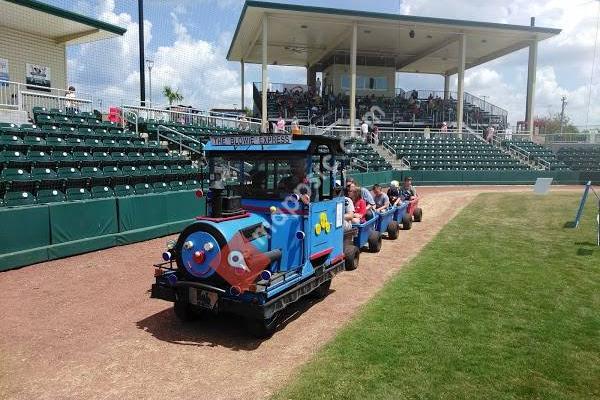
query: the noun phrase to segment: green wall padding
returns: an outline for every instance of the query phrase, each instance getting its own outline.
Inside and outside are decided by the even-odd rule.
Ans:
[[[47,205],[40,206],[20,207],[0,209],[0,255],[46,246],[51,243],[49,220],[49,210]]]
[[[173,192],[164,195],[166,199],[167,204],[168,222],[173,222],[192,219],[205,213],[205,197],[201,198],[197,198],[194,191],[181,191],[179,192]]]
[[[51,244],[59,244],[112,234],[118,232],[116,199],[112,198],[102,199],[79,201],[53,204],[49,205],[50,213],[51,239]]]
[[[118,207],[118,220],[119,232],[135,230],[164,224],[168,222],[168,213],[166,196],[162,194],[150,194],[146,195],[125,197],[117,199]]]
[[[42,247],[40,248],[34,248],[17,252],[1,254],[0,257],[0,271],[3,271],[16,268],[41,262],[48,261],[48,252],[47,247]]]
[[[107,235],[94,237],[62,243],[51,245],[47,247],[48,255],[48,259],[51,260],[70,256],[112,247],[117,246],[116,234],[111,234]]]

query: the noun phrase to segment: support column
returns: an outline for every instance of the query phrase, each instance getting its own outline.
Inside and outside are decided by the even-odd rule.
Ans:
[[[527,84],[526,111],[526,115],[525,117],[527,129],[530,135],[533,136],[534,126],[534,104],[536,76],[537,62],[537,41],[534,40],[529,47],[528,75]]]
[[[245,64],[243,58],[240,63],[241,69],[241,109],[244,110],[245,108]]]
[[[356,70],[357,48],[357,39],[358,25],[356,21],[353,24],[352,38],[351,49],[351,56],[350,63],[351,75],[350,79],[351,83],[350,98],[350,126],[351,136],[355,135],[356,106]]]
[[[263,132],[269,132],[268,125],[267,102],[268,78],[268,73],[267,69],[268,63],[267,53],[268,49],[268,15],[265,14],[263,18],[262,25],[262,94],[261,117],[262,115],[261,123],[261,127]]]
[[[450,77],[448,74],[445,74],[444,77],[444,94],[443,99],[447,101],[449,98]]]
[[[462,138],[463,126],[463,117],[464,95],[464,74],[465,70],[466,50],[466,35],[462,34],[459,39],[458,44],[459,44],[458,63],[458,74],[457,97],[457,129],[459,138]]]
[[[525,118],[527,129],[531,137],[533,136],[534,124],[534,104],[537,62],[537,38],[533,38],[533,39],[529,46],[528,71],[526,101],[526,113]],[[531,17],[530,22],[530,26],[535,27],[535,17]]]

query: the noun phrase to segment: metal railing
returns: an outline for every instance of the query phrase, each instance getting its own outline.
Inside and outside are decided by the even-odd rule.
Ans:
[[[122,127],[125,128],[127,127],[127,123],[133,123],[135,127],[136,136],[139,136],[139,128],[138,121],[139,119],[137,113],[131,110],[122,110],[122,115],[121,119],[122,123]],[[132,115],[134,118],[133,122],[129,121],[128,119],[128,115]]]
[[[184,125],[197,125],[215,128],[227,128],[250,132],[260,132],[260,124],[259,120],[246,118],[245,121],[240,118],[227,117],[212,114],[223,114],[221,113],[214,113],[210,111],[198,110],[195,112],[186,112],[157,108],[129,105],[124,105],[120,108],[125,112],[126,110],[135,112],[140,120],[142,119],[146,122],[151,121],[156,124],[172,123],[176,123]]]
[[[199,151],[199,150],[189,146],[183,142],[184,140],[189,143],[190,142],[194,143],[198,145],[203,149],[205,144],[194,138],[184,134],[172,128],[162,125],[158,125],[157,130],[157,141],[161,142],[161,138],[171,142],[179,145],[179,149],[180,155],[184,149],[193,152],[203,157],[204,155],[203,151]],[[176,140],[170,136],[161,134],[161,128],[163,131],[167,131],[177,135],[178,140]]]
[[[55,108],[63,110],[68,109],[91,112],[93,111],[94,98],[88,94],[77,92],[72,92],[66,89],[54,88],[4,80],[0,80],[0,108],[23,111],[27,112],[29,117],[33,119],[33,107]]]
[[[368,172],[369,170],[369,165],[367,162],[355,157],[352,157],[351,160],[351,165],[357,165],[362,168],[364,168],[365,172]]]

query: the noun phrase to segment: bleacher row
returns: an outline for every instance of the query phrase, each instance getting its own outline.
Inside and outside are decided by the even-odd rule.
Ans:
[[[368,167],[368,171],[384,171],[391,170],[392,166],[382,157],[376,152],[370,144],[354,139],[344,141],[344,144],[347,154],[350,159],[350,163],[353,169],[348,172],[365,172]],[[356,161],[357,159],[361,161]]]
[[[108,122],[102,122],[90,113],[65,112],[55,109],[35,108],[35,117],[42,125],[25,124],[20,126],[6,123],[0,124],[0,206],[17,206],[62,201],[69,201],[111,196],[122,196],[198,188],[203,183],[199,181],[201,174],[200,169],[192,164],[190,159],[167,148],[157,141],[145,141],[139,135]]]
[[[593,172],[594,171],[600,171],[600,146],[589,146],[585,147],[575,147],[561,148],[557,153],[557,158],[560,160],[572,170],[579,171]]]
[[[521,164],[500,150],[488,144],[476,139],[454,139],[450,138],[444,139],[406,138],[398,138],[384,141],[385,145],[393,149],[398,159],[404,158],[410,162],[411,169],[420,170],[528,170],[527,166]]]
[[[548,163],[551,170],[567,170],[569,169],[567,165],[557,158],[553,151],[545,147],[531,141],[521,140],[517,141],[514,140],[510,141],[502,141],[502,146],[509,148],[513,146],[529,154],[532,159],[537,160],[542,160]]]

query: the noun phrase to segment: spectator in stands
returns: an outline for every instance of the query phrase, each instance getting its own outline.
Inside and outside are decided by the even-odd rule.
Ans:
[[[405,201],[409,201],[413,200],[418,197],[416,190],[412,184],[412,176],[411,178],[410,176],[405,178],[404,183],[400,191],[400,196],[401,200]]]
[[[278,120],[276,124],[276,132],[274,133],[285,133],[285,121],[280,113]]]
[[[246,117],[246,114],[242,114],[239,120],[238,126],[240,131],[246,131],[249,129],[249,125],[248,121]]]
[[[485,138],[488,143],[492,143],[494,138],[495,130],[493,126],[491,125],[490,124],[486,130],[486,136]]]
[[[368,140],[369,128],[369,127],[366,121],[362,119],[360,127],[362,139],[366,141]]]
[[[297,115],[294,115],[294,116],[291,123],[291,131],[292,135],[297,135],[301,134],[301,130],[299,124],[299,123]]]
[[[426,126],[425,127],[423,132],[424,134],[424,138],[426,139],[430,139],[431,135],[430,127],[428,125]]]
[[[379,129],[377,125],[373,124],[372,130],[372,134],[370,136],[370,143],[378,143],[379,135]]]
[[[321,81],[319,77],[317,77],[316,82],[316,91],[317,95],[321,96]]]
[[[389,198],[387,194],[383,192],[381,185],[375,184],[372,189],[373,193],[373,197],[375,202],[375,206],[374,210],[378,212],[382,212],[390,207],[390,202]]]
[[[448,130],[447,122],[444,121],[442,124],[442,125],[440,129],[440,133],[445,134],[447,134]]]
[[[394,206],[398,205],[402,202],[400,194],[399,182],[396,180],[394,180],[390,182],[390,186],[388,189],[387,194],[389,199],[390,205]]]
[[[67,99],[65,103],[65,109],[67,113],[75,113],[79,112],[79,110],[77,106],[75,101],[71,100],[72,99],[76,99],[76,90],[74,86],[69,86],[65,96]]]
[[[505,130],[505,136],[506,140],[512,140],[512,130],[510,126],[508,124]]]

